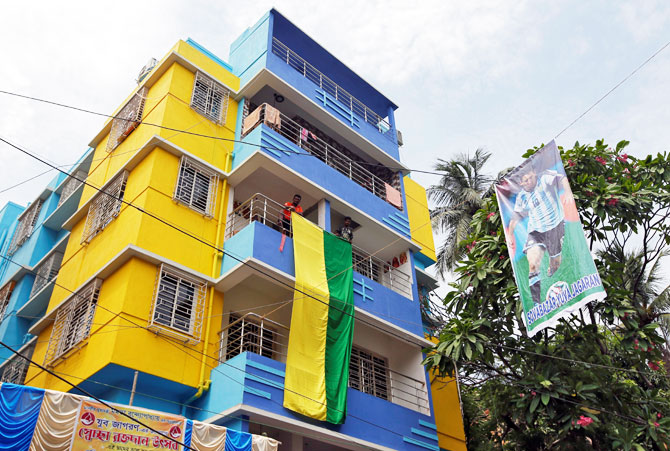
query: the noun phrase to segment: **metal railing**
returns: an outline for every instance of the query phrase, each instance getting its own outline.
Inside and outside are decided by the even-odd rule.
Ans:
[[[234,208],[233,212],[229,214],[226,224],[226,238],[230,238],[252,222],[256,221],[280,231],[290,236],[291,232],[290,227],[290,222],[284,220],[284,207],[280,204],[260,193],[256,193],[249,199]]]
[[[411,377],[389,369],[391,388],[391,402],[420,412],[430,416],[430,409],[428,401],[428,396],[427,387],[425,381],[421,381]]]
[[[268,319],[255,313],[248,313],[240,317],[231,315],[229,324],[219,332],[219,362],[224,362],[244,352],[249,351],[279,361],[286,361],[289,328],[277,322]]]
[[[31,298],[45,286],[56,278],[60,269],[63,257],[63,254],[59,252],[54,252],[47,260],[40,264],[36,271],[36,275],[30,295]]]
[[[64,184],[60,196],[59,201],[57,206],[62,205],[70,196],[77,189],[84,183],[81,181],[86,179],[87,175],[86,171],[78,171],[74,176],[70,176]]]
[[[412,284],[410,276],[380,259],[370,255],[354,245],[352,250],[353,256],[353,269],[358,273],[367,277],[408,298],[412,299]]]
[[[317,85],[327,93],[335,98],[339,103],[348,108],[355,114],[374,127],[391,141],[395,142],[391,125],[388,121],[372,110],[345,90],[276,38],[273,36],[272,52],[307,79]]]
[[[310,154],[316,157],[342,174],[378,197],[387,202],[387,182],[370,171],[361,164],[345,156],[338,150],[324,141],[309,130],[303,127],[279,111],[279,120],[266,120],[266,113],[268,109],[277,110],[267,104],[263,104],[247,116],[250,121],[245,120],[242,135],[245,136],[259,124],[264,122],[278,133]],[[394,181],[389,181],[390,186]],[[402,207],[396,207],[402,211]]]

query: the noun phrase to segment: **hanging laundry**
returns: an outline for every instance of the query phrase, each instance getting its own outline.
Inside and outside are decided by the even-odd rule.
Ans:
[[[281,119],[279,110],[271,106],[266,104],[265,107],[265,123],[270,126],[277,130],[281,129]]]
[[[402,199],[400,191],[396,189],[387,183],[385,183],[386,197],[387,202],[396,207],[402,210]]]
[[[304,128],[301,128],[301,140],[306,141],[307,141],[308,135],[308,130]]]
[[[260,120],[260,115],[262,107],[259,107],[251,113],[244,119],[243,123],[242,134],[244,135],[250,132],[257,124]]]

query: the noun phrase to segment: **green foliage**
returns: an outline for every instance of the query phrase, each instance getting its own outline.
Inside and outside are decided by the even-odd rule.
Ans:
[[[607,294],[606,301],[591,304],[546,332],[529,339],[522,320],[522,311],[509,257],[495,195],[483,196],[480,210],[473,214],[468,237],[460,244],[466,251],[456,271],[458,277],[443,302],[452,317],[441,331],[439,344],[427,351],[425,365],[447,376],[457,368],[461,378],[469,449],[665,449],[670,440],[670,382],[663,358],[668,346],[659,325],[664,323],[668,309],[667,291],[658,286],[657,270],[670,242],[670,155],[664,154],[638,159],[623,153],[628,142],[622,141],[613,149],[599,140],[594,146],[577,144],[561,153],[586,234]],[[525,156],[533,154],[537,149],[528,150]]]

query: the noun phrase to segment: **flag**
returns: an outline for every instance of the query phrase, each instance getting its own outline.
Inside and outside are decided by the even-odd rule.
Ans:
[[[353,337],[354,317],[352,247],[350,243],[323,230],[299,215],[293,213],[292,221],[295,268],[295,289],[287,356],[284,398],[284,407],[312,418],[340,425],[345,421],[349,363]]]
[[[562,318],[592,301],[604,299],[606,295],[587,243],[556,143],[552,141],[509,173],[495,188],[505,230],[511,262],[524,311],[524,320],[529,336],[554,325]]]

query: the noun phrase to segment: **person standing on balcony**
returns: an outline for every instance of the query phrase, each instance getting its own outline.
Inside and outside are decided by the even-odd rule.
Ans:
[[[351,217],[346,216],[342,225],[342,226],[336,230],[335,235],[351,243],[353,240],[354,235],[353,233],[353,229],[351,226],[352,221]]]
[[[301,195],[295,194],[292,201],[285,202],[284,204],[283,215],[281,219],[282,230],[285,235],[290,235],[291,223],[291,213],[294,212],[302,216],[303,212],[303,208],[299,205],[301,201]]]

